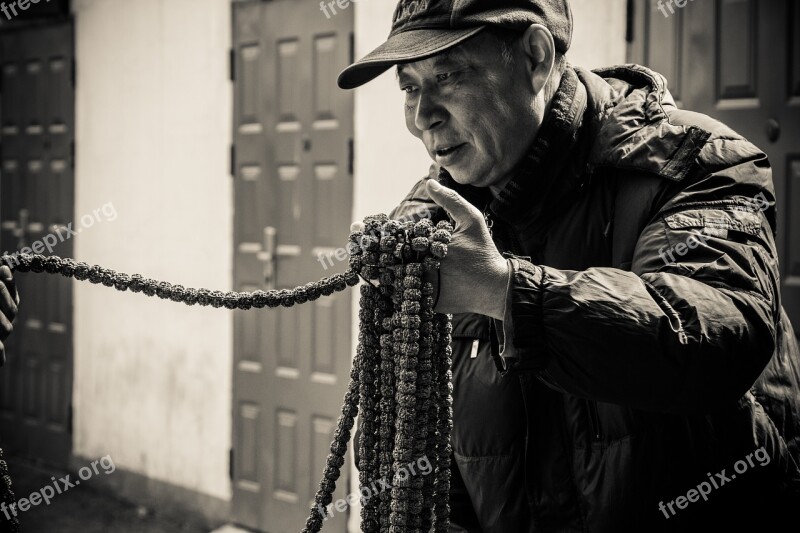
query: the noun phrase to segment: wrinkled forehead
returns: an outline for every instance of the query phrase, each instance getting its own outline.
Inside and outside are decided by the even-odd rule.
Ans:
[[[480,45],[485,42],[480,35],[465,42],[430,57],[413,62],[405,63],[401,63],[396,66],[396,76],[398,77],[405,72],[416,70],[433,69],[459,64],[471,64],[479,62],[485,50],[485,46],[481,47]]]

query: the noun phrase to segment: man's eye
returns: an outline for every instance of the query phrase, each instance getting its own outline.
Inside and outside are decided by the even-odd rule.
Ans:
[[[405,87],[401,87],[401,91],[402,91],[408,94],[412,94],[415,90],[416,89],[412,86],[403,86]]]
[[[441,74],[437,74],[436,79],[437,77],[437,81],[445,81],[450,78],[451,74],[449,73],[443,73]]]

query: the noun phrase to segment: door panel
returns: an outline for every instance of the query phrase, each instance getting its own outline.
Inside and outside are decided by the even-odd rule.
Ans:
[[[342,247],[347,240],[352,208],[352,177],[349,162],[353,123],[353,94],[336,88],[336,75],[349,63],[352,26],[352,9],[328,19],[319,12],[319,2],[279,0],[274,2],[238,2],[233,5],[234,49],[235,244],[235,280],[238,291],[292,288],[346,269],[346,263],[325,271],[317,259],[320,250]],[[339,294],[297,307],[235,313],[234,412],[234,519],[241,524],[272,532],[298,530],[304,523],[321,475],[349,375],[351,314],[349,294]],[[345,516],[326,523],[326,530],[345,531]],[[338,484],[338,498],[347,492],[347,475]]]
[[[800,4],[790,0],[718,0],[689,3],[667,18],[648,1],[638,0],[635,4],[635,38],[629,50],[631,61],[644,64],[668,76],[670,89],[677,88],[681,107],[707,114],[723,122],[765,151],[770,158],[778,203],[778,246],[781,259],[782,293],[783,303],[796,329],[800,328],[800,216],[800,70]]]
[[[57,228],[72,221],[74,180],[72,155],[74,114],[73,61],[73,31],[71,23],[60,23],[35,28],[6,30],[0,33],[0,63],[2,70],[2,103],[0,137],[2,151],[0,173],[0,251],[13,253],[42,239],[47,234],[57,234]],[[31,278],[22,274],[16,279],[23,299],[14,334],[9,340],[9,363],[0,373],[3,388],[0,397],[0,428],[4,442],[10,450],[63,467],[67,466],[71,449],[70,415],[72,388],[72,286],[69,279],[53,276]],[[55,255],[73,257],[71,240],[59,240],[52,251]]]

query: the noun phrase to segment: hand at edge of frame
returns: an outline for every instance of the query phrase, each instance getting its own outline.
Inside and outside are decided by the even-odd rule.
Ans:
[[[3,265],[0,269],[0,366],[4,365],[6,360],[5,347],[4,343],[13,331],[13,324],[18,312],[18,308],[20,300],[13,274],[8,266]]]

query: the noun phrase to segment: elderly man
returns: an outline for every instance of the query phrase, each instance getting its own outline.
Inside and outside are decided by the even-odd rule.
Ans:
[[[396,64],[408,130],[423,143],[434,163],[429,178],[418,183],[392,216],[399,216],[435,201],[456,222],[456,233],[442,266],[437,312],[454,313],[454,404],[452,520],[457,532],[538,532],[717,531],[754,526],[762,532],[797,510],[800,448],[800,359],[793,331],[780,302],[774,194],[769,161],[760,150],[722,124],[706,116],[677,109],[662,76],[635,64],[592,72],[571,66],[565,59],[573,29],[567,0],[402,0],[397,7],[388,41],[340,74],[341,88],[357,88]]]

